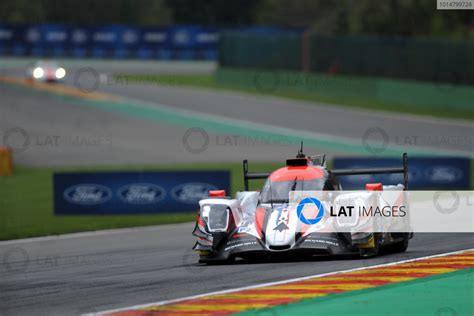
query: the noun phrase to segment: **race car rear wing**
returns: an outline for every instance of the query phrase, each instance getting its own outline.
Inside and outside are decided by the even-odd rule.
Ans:
[[[265,179],[269,177],[271,173],[269,172],[249,173],[248,170],[248,160],[243,160],[243,167],[244,181],[244,185],[245,191],[248,191],[249,189],[249,180]]]
[[[402,167],[384,168],[376,168],[354,169],[346,169],[332,170],[331,173],[337,176],[356,175],[379,174],[392,174],[403,173],[403,181],[404,189],[407,190],[408,188],[408,162],[407,153],[402,154]]]
[[[401,173],[403,174],[404,190],[408,190],[408,162],[407,153],[404,153],[402,157],[402,167],[382,168],[375,168],[353,169],[342,169],[329,171],[333,174],[337,176],[357,175],[378,174],[394,174]],[[244,186],[246,192],[249,188],[249,180],[264,179],[268,178],[268,176],[272,173],[268,172],[248,173],[248,160],[243,160]]]

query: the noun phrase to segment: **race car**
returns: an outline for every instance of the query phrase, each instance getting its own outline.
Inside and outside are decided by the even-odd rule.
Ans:
[[[199,210],[193,234],[197,239],[193,249],[199,253],[199,263],[220,263],[232,261],[236,258],[246,258],[257,259],[320,255],[344,255],[353,254],[360,257],[372,257],[377,255],[382,247],[395,252],[403,252],[407,249],[409,240],[413,235],[408,229],[394,232],[369,231],[364,233],[332,232],[318,231],[301,222],[301,215],[293,204],[288,203],[291,192],[313,190],[335,194],[344,194],[336,176],[403,173],[403,183],[395,185],[384,185],[377,183],[366,183],[366,190],[377,190],[406,191],[408,186],[408,169],[407,154],[403,154],[402,167],[349,170],[327,170],[325,155],[313,156],[305,156],[301,147],[296,158],[286,160],[286,166],[271,172],[249,173],[247,160],[243,160],[244,191],[238,192],[234,198],[226,197],[226,192],[222,190],[209,191],[209,196],[199,202]],[[249,180],[267,179],[261,191],[249,191]]]
[[[61,81],[65,78],[66,74],[66,70],[62,67],[60,67],[58,63],[54,61],[44,61],[40,60],[27,69],[27,79],[33,82],[35,81],[44,82],[57,82]]]

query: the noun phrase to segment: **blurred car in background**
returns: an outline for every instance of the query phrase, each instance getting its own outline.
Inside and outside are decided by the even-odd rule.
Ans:
[[[61,81],[65,78],[66,74],[66,70],[62,67],[55,61],[42,61],[40,60],[27,69],[27,76],[28,80],[34,81],[47,82],[56,82]]]

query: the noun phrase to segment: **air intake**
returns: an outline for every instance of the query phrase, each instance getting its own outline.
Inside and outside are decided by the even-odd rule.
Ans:
[[[279,251],[286,250],[291,248],[291,245],[283,245],[279,246],[269,246],[269,249],[272,250]]]
[[[308,164],[308,160],[305,158],[294,158],[292,159],[287,159],[286,161],[286,165],[289,166],[306,166]]]

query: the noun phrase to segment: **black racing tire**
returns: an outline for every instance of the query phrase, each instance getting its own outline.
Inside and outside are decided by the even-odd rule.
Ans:
[[[361,258],[370,258],[375,257],[379,254],[381,245],[380,247],[381,234],[379,233],[374,233],[374,237],[373,235],[374,241],[374,247],[370,248],[362,248],[359,250],[359,254]]]
[[[232,256],[226,259],[213,259],[206,256],[200,256],[199,261],[200,264],[215,265],[221,265],[233,263],[235,258],[233,257]]]
[[[409,238],[404,238],[403,240],[394,244],[390,246],[390,250],[394,253],[402,253],[406,251],[409,245]]]

